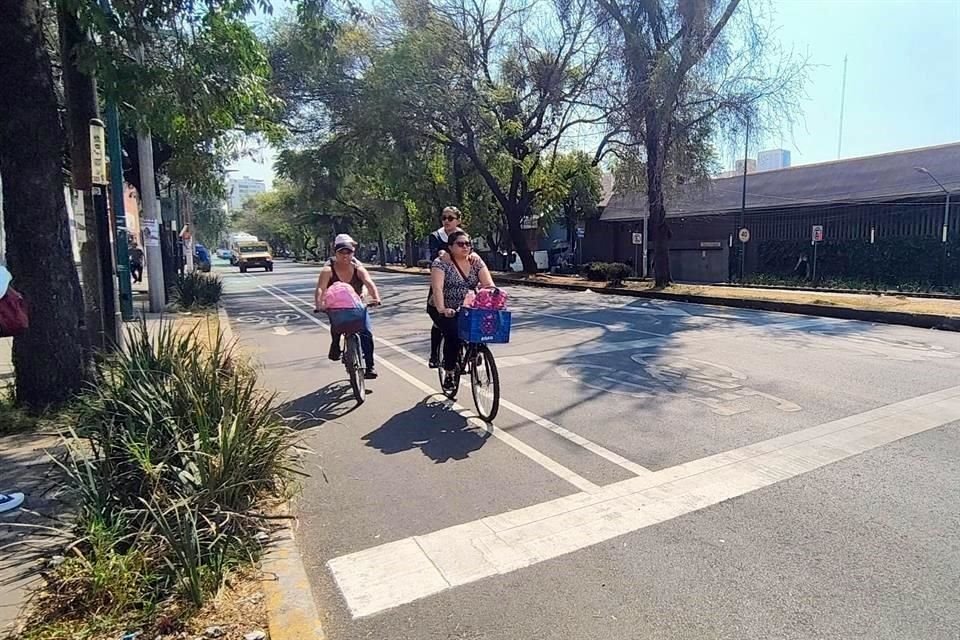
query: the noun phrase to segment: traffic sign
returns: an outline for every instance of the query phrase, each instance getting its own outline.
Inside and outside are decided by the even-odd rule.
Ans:
[[[632,235],[632,244],[637,245],[643,245],[643,233],[633,232]]]
[[[749,229],[745,228],[741,228],[738,233],[738,237],[741,243],[746,243],[749,241],[751,236]]]
[[[582,227],[577,227],[577,237],[580,238],[584,238],[585,236],[585,229]]]
[[[812,242],[816,243],[824,241],[824,227],[821,225],[812,225]]]

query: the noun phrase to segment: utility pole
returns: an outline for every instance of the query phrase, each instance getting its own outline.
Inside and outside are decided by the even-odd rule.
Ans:
[[[109,220],[102,186],[93,184],[91,150],[92,130],[99,122],[96,85],[93,77],[79,68],[76,56],[86,37],[76,17],[61,3],[58,9],[61,49],[63,53],[63,80],[70,142],[71,172],[73,187],[82,194],[85,232],[81,245],[82,284],[85,311],[84,320],[90,348],[103,350],[115,346],[119,337],[118,328],[115,318],[115,298]]]
[[[134,319],[129,255],[129,233],[127,228],[124,197],[124,183],[118,109],[115,99],[107,94],[105,104],[111,192],[114,216],[114,231],[116,262],[116,271],[118,283],[120,314],[123,321],[129,321]],[[109,0],[100,0],[100,6],[106,15],[113,15]]]
[[[149,310],[154,313],[162,312],[165,304],[164,276],[160,243],[160,213],[155,181],[151,131],[145,127],[138,131],[138,154],[140,173],[141,198],[143,213],[142,227],[147,271],[149,298]]]
[[[840,114],[838,138],[838,142],[837,159],[839,160],[841,156],[842,144],[843,126],[845,102],[845,92],[847,76],[847,69],[848,59],[845,54],[844,61],[841,94]]]
[[[946,284],[946,266],[949,255],[949,247],[948,243],[949,235],[949,221],[951,193],[934,174],[924,167],[914,167],[915,171],[926,175],[945,193],[945,200],[941,239],[943,249],[943,253],[941,261],[941,279],[944,285]]]
[[[739,228],[738,231],[745,228],[746,193],[749,149],[749,121],[747,121],[745,132],[745,147],[743,173],[742,188],[742,197]],[[740,266],[739,273],[741,284],[744,279],[746,244],[742,239],[738,238],[740,241]]]

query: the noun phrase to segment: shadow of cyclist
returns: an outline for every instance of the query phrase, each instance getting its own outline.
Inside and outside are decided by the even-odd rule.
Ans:
[[[469,424],[463,416],[447,408],[445,403],[436,396],[429,396],[412,408],[393,416],[376,430],[362,437],[368,446],[375,448],[388,455],[419,448],[427,457],[438,463],[469,458],[470,453],[482,448],[491,434],[481,427]]]
[[[344,381],[338,381],[324,386],[309,394],[289,401],[280,406],[279,411],[289,427],[299,430],[320,426],[328,422],[334,422],[355,410],[357,406],[352,390],[348,382]]]

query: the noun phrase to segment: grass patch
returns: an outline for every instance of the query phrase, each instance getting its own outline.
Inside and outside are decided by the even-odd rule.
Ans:
[[[13,385],[12,384],[0,390],[0,437],[36,430],[40,423],[40,419],[30,415],[16,405]]]
[[[259,557],[266,521],[261,513],[263,501],[281,492],[294,470],[291,460],[293,433],[279,417],[275,396],[258,389],[255,372],[242,361],[220,334],[199,338],[200,328],[190,331],[177,330],[172,321],[163,321],[158,331],[150,333],[143,322],[128,335],[128,350],[110,355],[98,366],[96,381],[78,399],[70,414],[71,426],[60,467],[76,512],[64,561],[50,570],[23,638],[45,640],[104,637],[104,630],[156,629],[165,615],[173,629],[215,595],[234,571],[247,567]]]

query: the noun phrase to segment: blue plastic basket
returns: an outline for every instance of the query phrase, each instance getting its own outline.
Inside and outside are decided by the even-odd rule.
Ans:
[[[351,334],[361,332],[365,327],[365,322],[367,310],[364,308],[352,308],[348,309],[326,309],[333,331],[340,334]]]
[[[458,332],[461,340],[471,343],[503,344],[509,342],[511,323],[511,312],[485,309],[462,309],[458,316]]]

